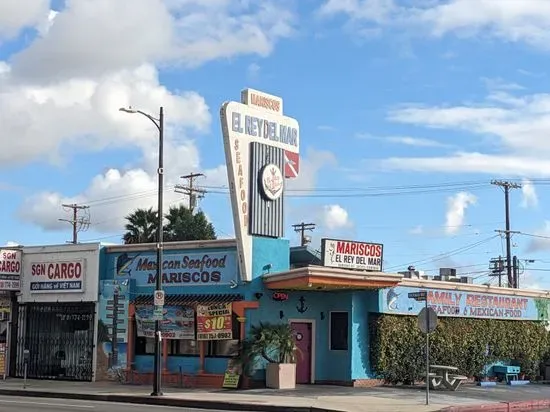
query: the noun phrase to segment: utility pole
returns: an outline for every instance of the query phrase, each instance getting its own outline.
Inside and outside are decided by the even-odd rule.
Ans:
[[[316,225],[313,223],[308,223],[300,222],[302,223],[292,225],[293,228],[296,233],[301,233],[301,246],[306,246],[308,242],[305,235],[305,231],[307,230],[312,231],[315,229]]]
[[[511,182],[507,181],[493,180],[492,179],[491,184],[502,187],[504,188],[505,198],[505,222],[506,226],[505,230],[506,240],[506,255],[507,267],[508,287],[514,287],[514,283],[512,269],[511,242],[510,218],[509,203],[509,190],[521,188],[521,184]]]
[[[489,276],[498,276],[498,284],[500,288],[502,285],[502,274],[504,270],[504,262],[501,256],[497,257],[499,258],[494,258],[490,260],[490,264],[489,268],[490,272]]]
[[[197,188],[194,186],[194,182],[195,178],[206,176],[201,173],[191,173],[180,177],[183,179],[187,179],[188,183],[187,185],[175,185],[175,192],[185,194],[189,196],[189,210],[193,211],[195,207],[197,202],[197,198],[203,198],[207,191],[203,189]]]
[[[79,217],[79,211],[84,210],[88,210],[90,206],[80,205],[76,204],[62,204],[64,210],[68,211],[72,209],[72,219],[57,219],[60,221],[66,222],[72,225],[73,230],[72,241],[71,243],[76,244],[78,243],[78,232],[88,230],[90,223],[89,213],[83,217]]]

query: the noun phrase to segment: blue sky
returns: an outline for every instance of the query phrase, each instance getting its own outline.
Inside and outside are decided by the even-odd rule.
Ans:
[[[501,189],[490,184],[491,179],[508,179],[524,186],[511,192],[512,229],[522,233],[513,236],[513,251],[519,258],[536,260],[526,266],[521,282],[529,287],[549,288],[550,217],[544,210],[549,199],[550,99],[547,70],[550,53],[550,5],[538,0],[523,0],[521,10],[511,2],[484,0],[415,1],[369,0],[293,0],[256,2],[221,0],[75,0],[71,1],[9,0],[0,7],[0,138],[2,142],[2,241],[29,244],[64,243],[71,235],[61,203],[89,204],[90,228],[78,234],[81,240],[120,241],[125,215],[136,207],[154,206],[156,199],[156,134],[146,119],[117,112],[119,107],[131,105],[153,113],[163,104],[167,118],[166,203],[174,205],[183,198],[172,190],[180,175],[201,171],[207,176],[198,182],[209,191],[200,204],[223,238],[233,235],[218,108],[225,100],[238,100],[242,88],[251,87],[283,97],[285,113],[300,121],[302,161],[301,177],[289,185],[287,196],[287,235],[294,244],[299,241],[289,225],[303,221],[316,223],[314,247],[324,235],[385,243],[386,269],[403,271],[410,263],[432,275],[442,266],[453,266],[485,283],[489,259],[504,254],[504,243],[494,229],[504,229],[504,196]]]

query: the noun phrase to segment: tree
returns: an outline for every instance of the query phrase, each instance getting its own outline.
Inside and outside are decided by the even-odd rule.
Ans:
[[[211,240],[216,238],[215,230],[202,211],[194,213],[184,206],[172,206],[165,215],[167,222],[164,228],[164,241],[170,241]],[[127,232],[123,235],[123,240],[125,244],[136,243],[151,243],[156,241],[157,237],[157,213],[151,209],[137,209],[132,213],[126,217],[127,223],[125,227]]]
[[[157,212],[150,209],[137,209],[132,213],[124,217],[127,221],[125,228],[126,232],[123,237],[124,244],[147,243],[155,242],[157,238]]]
[[[168,212],[165,216],[168,222],[166,226],[165,237],[166,241],[180,241],[203,240],[209,240],[216,239],[215,230],[213,226],[207,219],[204,213],[201,210],[196,213],[184,206],[171,206]]]

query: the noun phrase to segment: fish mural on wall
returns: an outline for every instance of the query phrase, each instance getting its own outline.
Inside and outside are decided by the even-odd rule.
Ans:
[[[131,257],[125,252],[123,253],[117,257],[116,262],[116,275],[119,276],[126,276],[131,277],[131,269],[129,269],[129,267],[132,263],[139,255],[139,254],[136,255]]]
[[[386,302],[388,309],[393,311],[398,309],[398,298],[400,295],[395,290],[395,288],[390,288],[387,293],[386,298]]]

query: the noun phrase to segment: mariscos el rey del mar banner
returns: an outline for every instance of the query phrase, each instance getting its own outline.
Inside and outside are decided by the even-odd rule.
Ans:
[[[417,315],[424,306],[425,302],[419,302],[408,297],[409,293],[423,290],[427,292],[428,306],[434,309],[438,316],[447,317],[460,317],[511,320],[548,320],[548,307],[550,300],[543,298],[535,298],[520,296],[503,295],[455,290],[433,289],[423,289],[399,286],[380,290],[380,312],[391,314]]]
[[[222,285],[228,285],[237,280],[237,266],[236,251],[223,251],[224,252],[182,253],[167,253],[163,255],[162,272],[162,282],[164,287],[177,286]],[[123,253],[115,257],[116,279],[134,279],[137,287],[149,286],[154,287],[156,280],[156,252],[140,252],[132,254],[128,253]]]
[[[325,238],[321,240],[321,253],[323,266],[346,269],[372,271],[382,271],[383,257],[383,245],[378,243],[358,242],[349,240],[327,239]]]

